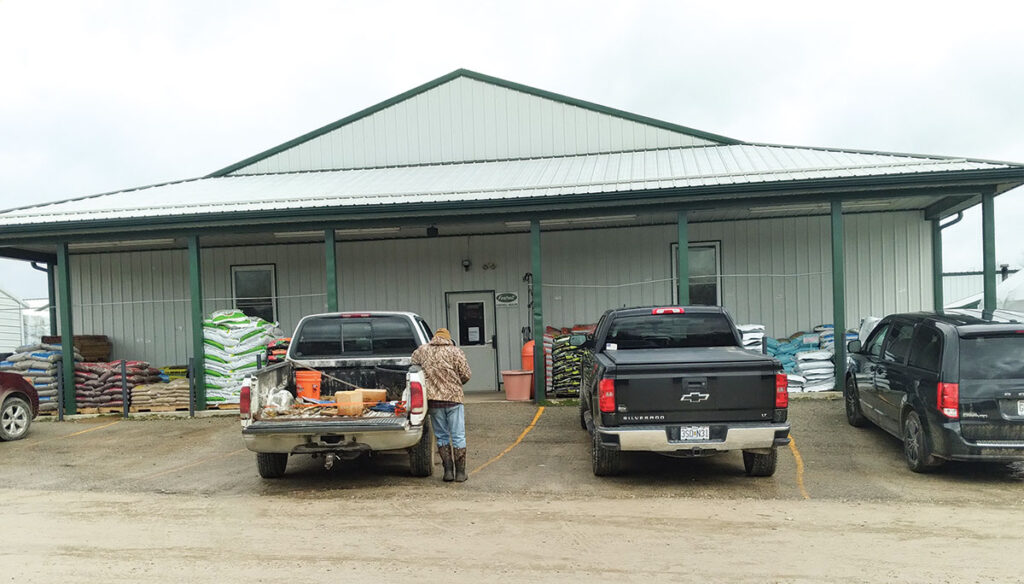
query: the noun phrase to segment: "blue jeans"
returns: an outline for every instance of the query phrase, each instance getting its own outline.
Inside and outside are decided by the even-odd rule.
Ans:
[[[454,448],[466,448],[464,405],[460,404],[456,406],[444,408],[434,408],[429,410],[437,445],[440,447],[452,444]]]

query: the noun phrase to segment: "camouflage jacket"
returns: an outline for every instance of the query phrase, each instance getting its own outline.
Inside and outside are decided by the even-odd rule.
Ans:
[[[429,343],[422,345],[413,352],[411,359],[412,363],[419,365],[423,368],[427,392],[427,399],[462,403],[464,395],[462,385],[469,381],[471,375],[471,371],[463,351],[454,345],[451,340],[440,338],[435,336]]]

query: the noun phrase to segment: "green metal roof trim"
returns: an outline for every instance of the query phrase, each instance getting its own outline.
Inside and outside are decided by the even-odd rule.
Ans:
[[[464,77],[562,103],[652,126],[724,144],[744,144],[739,140],[698,130],[562,95],[464,69],[459,69],[450,73],[367,108],[349,116],[207,175],[208,178],[225,176],[255,163],[366,117],[460,77]]]

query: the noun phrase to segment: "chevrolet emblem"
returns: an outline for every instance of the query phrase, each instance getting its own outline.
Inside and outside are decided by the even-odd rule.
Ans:
[[[696,392],[697,391],[682,395],[681,400],[686,402],[697,403],[708,400],[711,394]]]

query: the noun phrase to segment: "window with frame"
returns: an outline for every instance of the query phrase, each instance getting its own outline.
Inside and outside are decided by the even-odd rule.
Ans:
[[[688,244],[689,283],[690,305],[721,306],[721,287],[720,246],[719,242],[702,242]],[[678,304],[678,243],[672,243],[671,252],[672,295],[673,303]]]
[[[241,311],[248,316],[261,318],[269,322],[276,322],[276,269],[274,264],[259,265],[231,266],[232,284],[232,294],[235,308]]]

